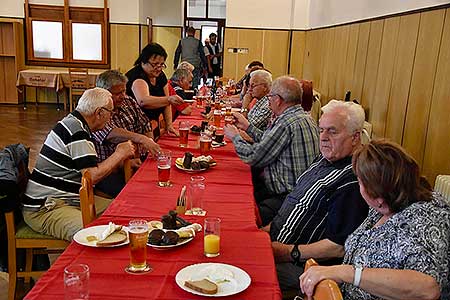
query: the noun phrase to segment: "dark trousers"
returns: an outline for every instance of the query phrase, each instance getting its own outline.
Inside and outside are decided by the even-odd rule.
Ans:
[[[125,185],[125,178],[122,170],[116,170],[116,171],[112,173],[107,177],[103,179],[103,180],[96,184],[95,188],[108,195],[114,198],[118,195]]]
[[[220,64],[212,64],[211,67],[212,68],[212,72],[210,74],[208,71],[208,78],[214,78],[214,76],[218,76],[221,77],[222,73],[222,71],[220,67]],[[226,84],[225,82],[224,85]]]

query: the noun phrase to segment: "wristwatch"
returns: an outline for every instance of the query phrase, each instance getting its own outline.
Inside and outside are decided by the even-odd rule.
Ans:
[[[247,108],[242,108],[241,111],[241,113],[245,113],[249,111],[248,110]]]
[[[299,265],[300,263],[301,253],[298,247],[300,245],[296,244],[295,244],[290,254],[291,257],[293,261],[294,266],[295,265]]]
[[[353,265],[354,271],[354,279],[353,284],[355,287],[359,287],[361,280],[363,268],[363,266],[359,265]]]

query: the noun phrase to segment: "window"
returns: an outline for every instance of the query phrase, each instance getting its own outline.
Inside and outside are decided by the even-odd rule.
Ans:
[[[109,23],[108,11],[106,7],[106,0],[103,8],[59,6],[48,5],[30,4],[25,0],[25,7],[27,48],[26,50],[27,64],[36,65],[41,65],[62,66],[109,67],[108,48]]]
[[[185,7],[187,7],[186,15],[187,19],[195,18],[210,19],[226,19],[226,0],[185,0]]]

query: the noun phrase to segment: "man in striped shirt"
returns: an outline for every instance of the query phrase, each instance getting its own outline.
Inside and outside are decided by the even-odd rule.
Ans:
[[[352,170],[352,153],[361,143],[360,137],[364,122],[364,110],[360,105],[350,102],[344,102],[333,100],[321,109],[324,113],[320,120],[320,148],[321,154],[307,170],[298,178],[295,188],[286,198],[282,206],[271,223],[262,229],[270,233],[281,290],[299,289],[299,275],[303,272],[304,266],[303,262],[310,258],[321,260],[321,264],[336,264],[341,260],[344,253],[344,243],[347,237],[351,233],[360,225],[367,215],[368,208],[359,191],[358,181]]]
[[[254,183],[255,197],[259,210],[263,225],[267,225],[273,218],[282,204],[287,194],[294,188],[296,179],[312,162],[319,153],[319,134],[318,129],[312,118],[303,111],[301,104],[302,91],[299,80],[286,76],[281,76],[274,81],[270,92],[267,96],[271,110],[276,117],[265,131],[260,130],[250,123],[240,113],[234,113],[235,125],[225,125],[225,133],[233,142],[238,156],[246,163],[255,168],[263,169],[262,175]],[[238,128],[249,134],[255,143],[248,143],[240,136]]]
[[[86,90],[79,100],[76,110],[71,113],[61,120],[57,124],[47,136],[27,185],[23,207],[23,214],[25,222],[35,231],[70,241],[75,233],[83,227],[80,207],[79,190],[81,186],[82,171],[87,169],[91,173],[93,184],[97,183],[121,165],[122,161],[134,155],[134,146],[130,141],[119,144],[113,154],[101,163],[97,163],[97,156],[91,136],[92,131],[101,130],[110,119],[114,108],[110,92],[101,88]],[[97,213],[104,212],[111,200],[95,196]]]

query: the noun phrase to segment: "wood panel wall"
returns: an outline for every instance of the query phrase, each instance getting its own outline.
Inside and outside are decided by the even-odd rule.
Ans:
[[[253,60],[258,60],[263,62],[266,68],[272,72],[274,78],[288,73],[289,43],[291,31],[283,30],[270,30],[248,29],[225,28],[224,53],[224,68],[223,73],[224,77],[239,79],[243,75],[245,66]],[[228,48],[248,48],[248,53],[232,53],[228,52]]]
[[[321,92],[324,105],[331,99],[343,99],[346,91],[352,91],[352,99],[357,99],[365,108],[368,121],[373,124],[374,136],[387,138],[401,144],[418,162],[424,173],[433,184],[437,174],[450,174],[450,85],[447,80],[450,76],[450,10],[445,8],[436,10],[322,29],[307,31],[305,39],[304,64],[302,69],[296,65],[302,60],[297,56],[293,56],[296,75],[313,80],[315,89]],[[292,49],[303,47],[301,38],[296,38]]]

